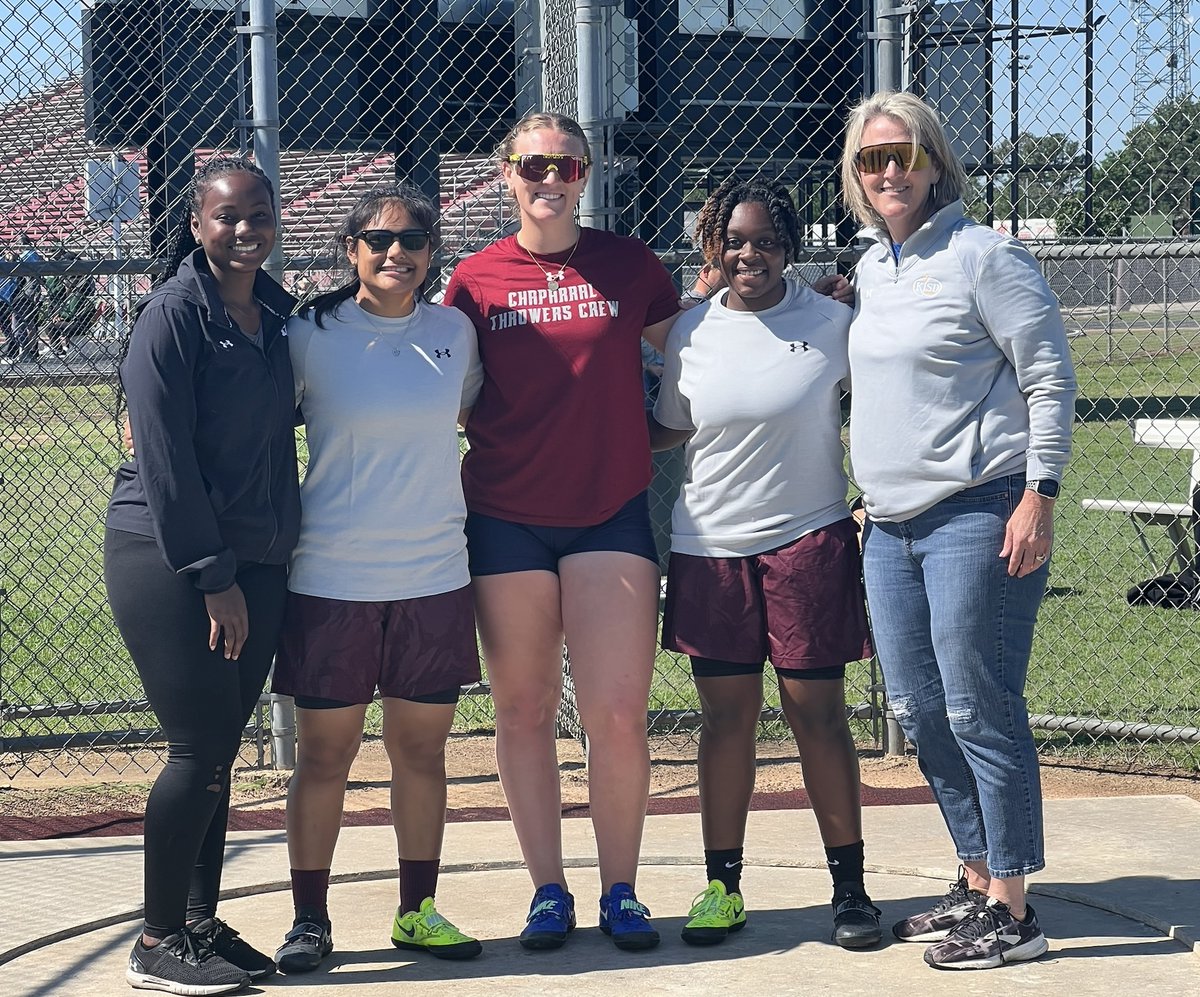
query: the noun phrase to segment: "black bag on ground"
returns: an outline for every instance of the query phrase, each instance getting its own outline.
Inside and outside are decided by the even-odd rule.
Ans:
[[[1127,602],[1132,605],[1200,609],[1200,582],[1193,573],[1162,575],[1140,582],[1127,591]]]

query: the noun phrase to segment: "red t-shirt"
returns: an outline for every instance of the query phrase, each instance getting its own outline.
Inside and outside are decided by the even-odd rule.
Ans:
[[[664,266],[642,241],[601,230],[584,229],[556,292],[549,292],[546,275],[511,235],[460,263],[452,276],[443,302],[464,311],[476,327],[485,377],[466,429],[470,448],[463,462],[464,491],[468,509],[515,522],[548,526],[584,526],[603,522],[649,485],[652,470],[644,411],[640,339],[643,328],[671,317],[678,309],[678,295]],[[567,262],[569,252],[538,257],[547,272],[554,273]]]

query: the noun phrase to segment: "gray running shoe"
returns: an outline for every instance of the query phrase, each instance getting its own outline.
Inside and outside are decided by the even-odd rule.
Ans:
[[[972,914],[974,910],[988,901],[985,894],[968,888],[964,873],[950,888],[949,892],[929,910],[901,920],[893,925],[893,935],[902,941],[929,943],[944,940],[953,928]]]
[[[154,948],[145,948],[140,934],[129,956],[125,979],[134,988],[184,995],[214,995],[232,992],[249,984],[250,978],[247,973],[218,956],[188,929],[184,929],[165,938]]]
[[[967,970],[995,968],[1010,963],[1036,959],[1048,950],[1048,943],[1038,924],[1033,907],[1027,907],[1026,921],[1017,921],[1006,904],[991,897],[983,906],[977,907],[973,915],[957,925],[945,939],[930,946],[924,954],[925,963],[934,968]]]

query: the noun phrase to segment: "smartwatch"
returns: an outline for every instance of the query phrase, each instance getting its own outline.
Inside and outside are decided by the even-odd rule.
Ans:
[[[1060,483],[1053,479],[1042,479],[1038,480],[1031,480],[1026,482],[1026,489],[1035,491],[1038,495],[1055,500],[1058,496],[1060,491]]]

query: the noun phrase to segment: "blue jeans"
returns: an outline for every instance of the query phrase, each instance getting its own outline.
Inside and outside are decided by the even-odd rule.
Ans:
[[[1024,690],[1035,622],[1048,577],[1047,564],[1021,579],[1007,575],[1007,560],[1000,557],[1006,523],[1024,494],[1024,476],[1011,475],[960,491],[905,523],[868,522],[864,539],[864,572],[874,637],[892,709],[907,738],[915,744],[919,766],[931,786],[961,861],[986,861],[992,877],[1021,876],[1044,868],[1041,791],[1037,755],[1029,726]]]

